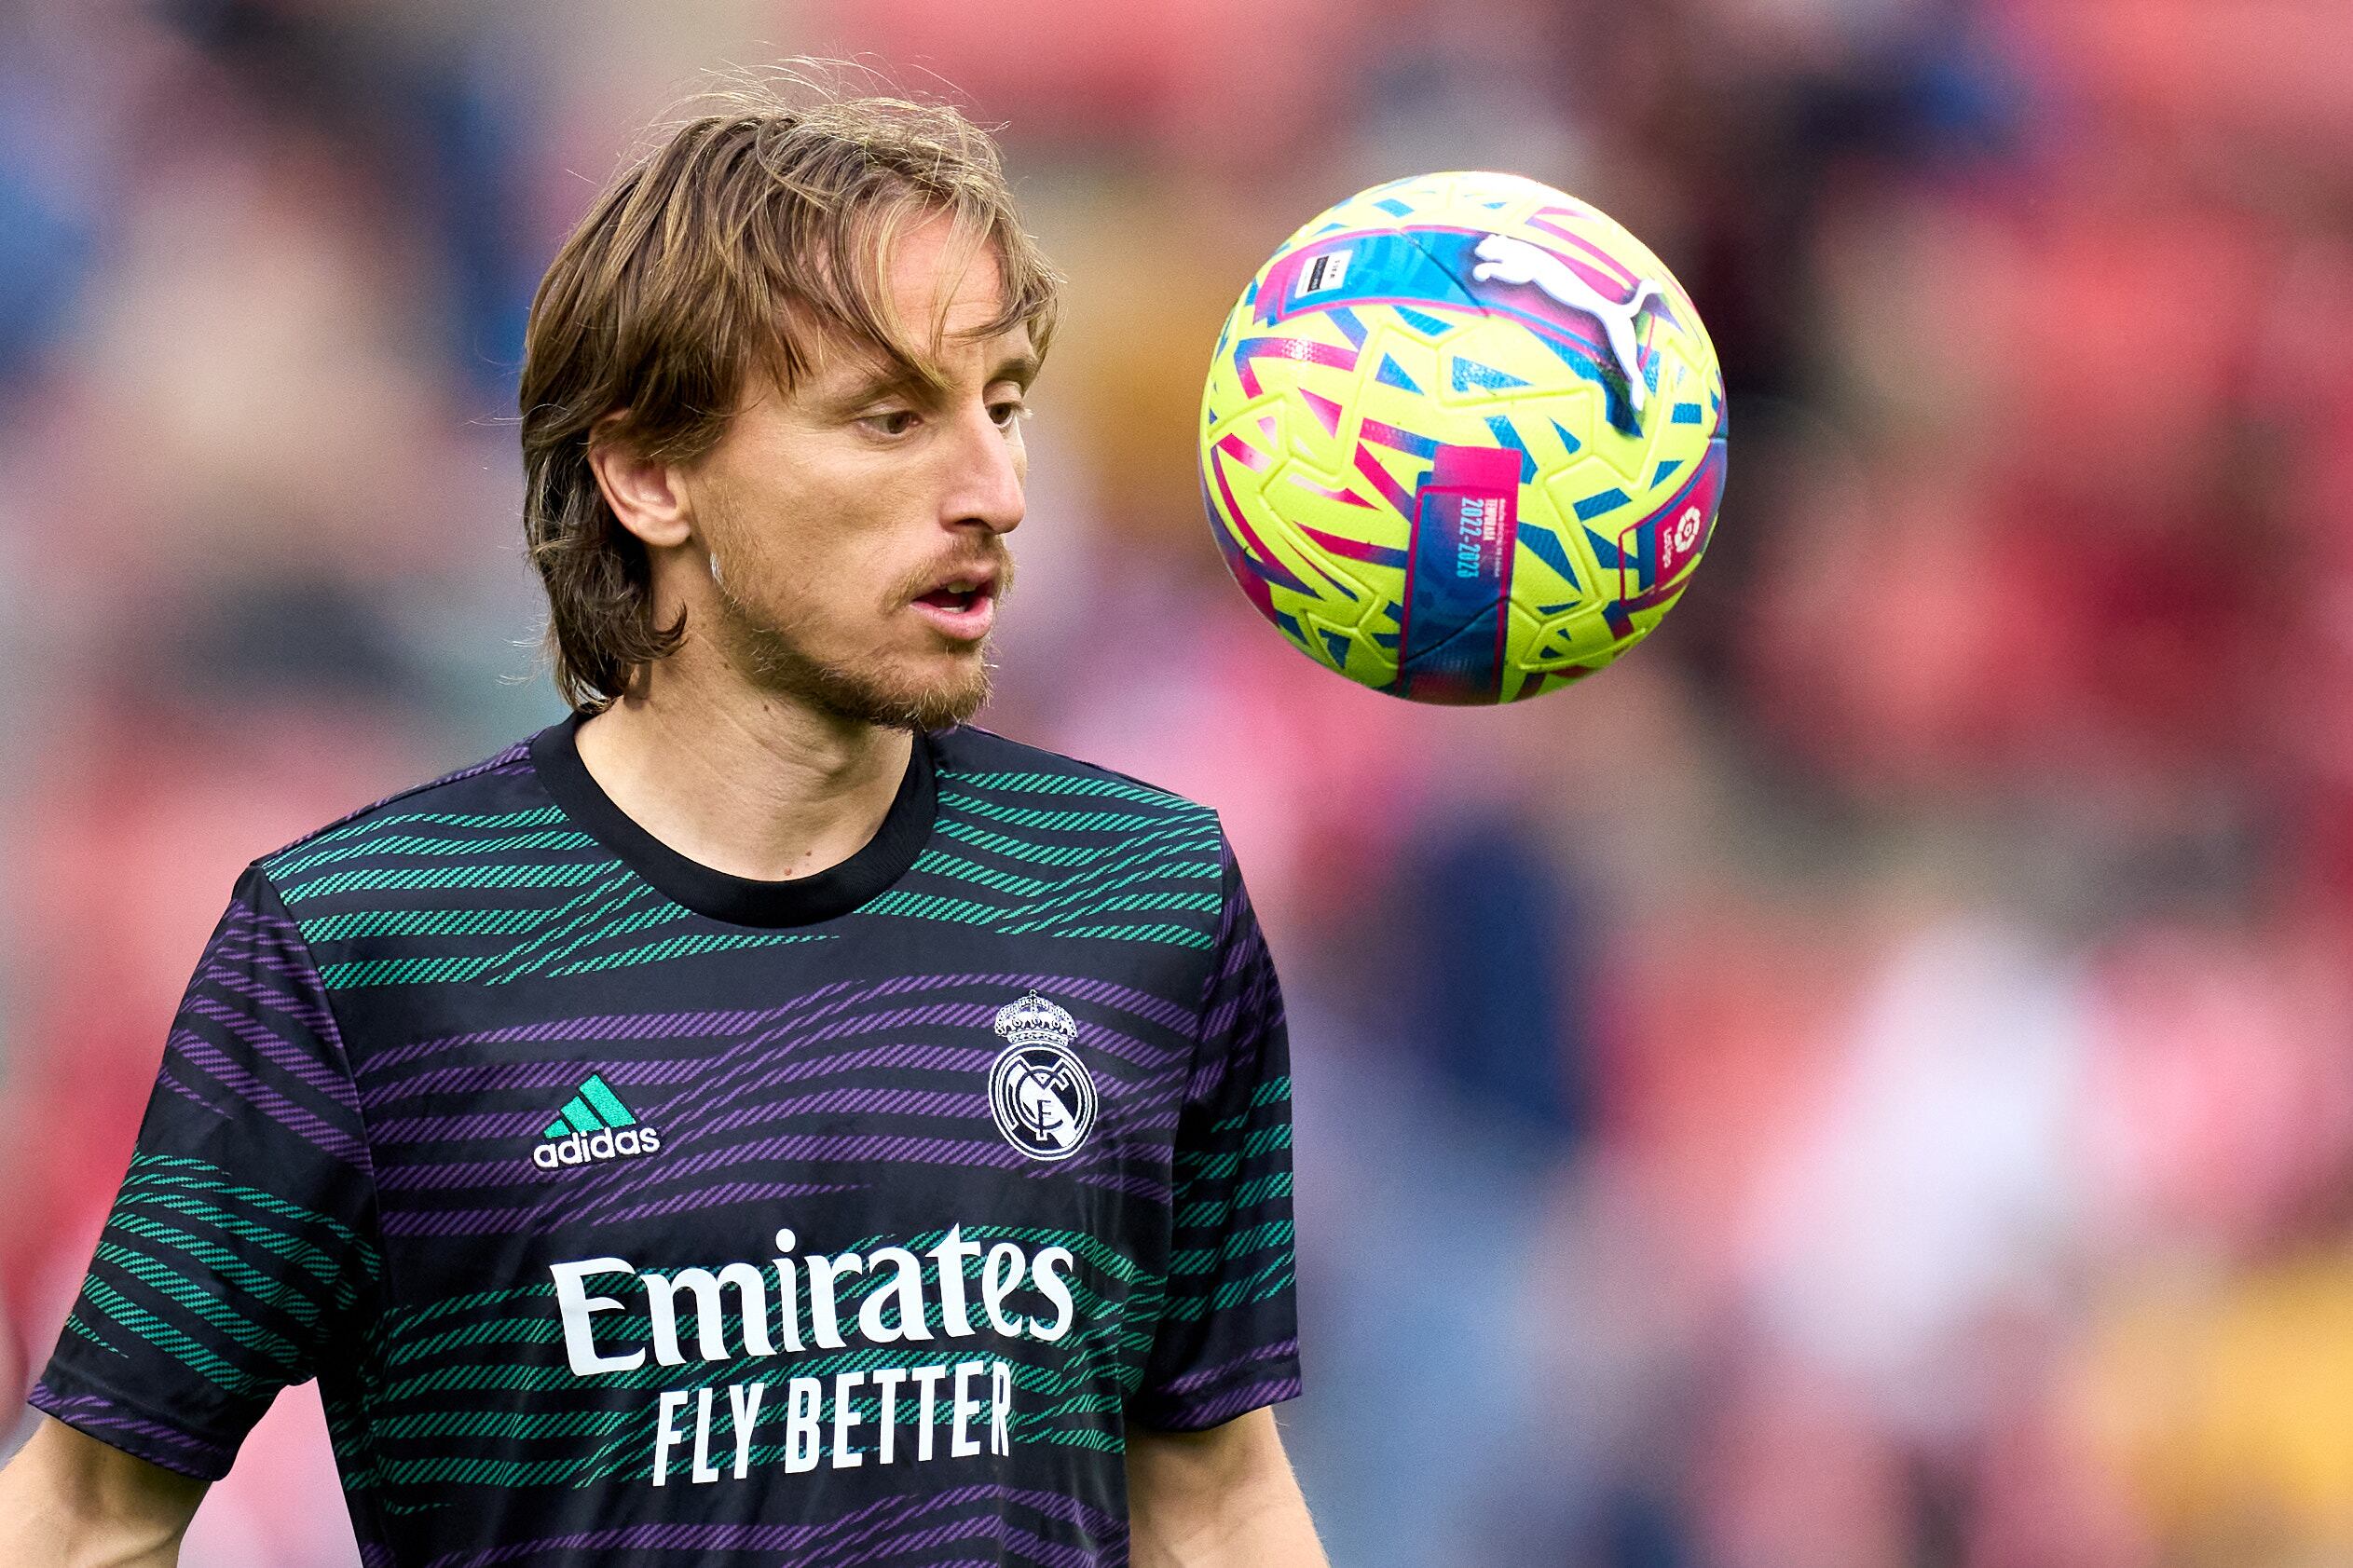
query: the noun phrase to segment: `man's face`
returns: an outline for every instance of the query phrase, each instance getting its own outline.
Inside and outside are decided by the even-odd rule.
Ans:
[[[920,333],[947,311],[934,358],[949,382],[939,393],[903,381],[879,358],[833,344],[788,396],[759,379],[716,447],[685,472],[687,493],[718,590],[700,609],[712,642],[750,682],[837,716],[877,725],[936,728],[969,717],[989,695],[984,645],[1013,573],[1004,538],[1023,517],[1026,456],[1019,425],[1036,364],[1026,328],[987,339],[969,335],[1000,307],[998,265],[984,247],[959,277],[949,275],[948,224],[937,219],[897,241],[886,279],[901,319]]]

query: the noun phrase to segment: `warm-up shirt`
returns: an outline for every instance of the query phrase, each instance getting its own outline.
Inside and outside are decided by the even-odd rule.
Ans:
[[[1297,1393],[1286,1037],[1275,974],[1214,812],[1126,777],[965,727],[917,736],[906,777],[874,839],[844,864],[790,882],[743,879],[681,857],[619,811],[579,761],[576,716],[480,763],[355,812],[247,868],[179,1008],[130,1166],[79,1300],[31,1401],[88,1434],[173,1471],[216,1479],[280,1387],[319,1378],[348,1503],[368,1566],[1114,1564],[1128,1561],[1123,1449],[1130,1426],[1197,1430]]]

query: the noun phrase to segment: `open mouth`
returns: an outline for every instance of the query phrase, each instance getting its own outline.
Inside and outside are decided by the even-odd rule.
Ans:
[[[937,629],[958,640],[971,641],[985,636],[993,620],[994,582],[985,577],[952,579],[920,595],[913,602],[913,607]]]
[[[960,613],[968,610],[985,596],[986,591],[978,585],[943,587],[922,595],[918,602],[949,611]]]

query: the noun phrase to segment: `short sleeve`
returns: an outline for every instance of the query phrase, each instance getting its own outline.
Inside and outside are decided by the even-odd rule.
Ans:
[[[1222,910],[1190,1081],[1180,1115],[1173,1155],[1172,1224],[1167,1295],[1141,1386],[1129,1402],[1129,1413],[1147,1427],[1197,1431],[1301,1392],[1294,1283],[1289,1052],[1281,996],[1271,959],[1229,848],[1224,851]]]
[[[178,1008],[129,1169],[55,1354],[29,1398],[37,1409],[113,1446],[164,1467],[207,1480],[225,1475],[243,1438],[280,1387],[313,1377],[374,1295],[381,1256],[373,1242],[374,1192],[355,1088],[335,1016],[301,934],[257,865],[242,874]]]

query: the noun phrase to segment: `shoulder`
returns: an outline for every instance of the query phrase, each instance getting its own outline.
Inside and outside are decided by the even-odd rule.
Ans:
[[[1099,812],[1135,826],[1135,819],[1146,818],[1218,832],[1217,814],[1211,808],[1139,778],[1065,755],[1020,743],[986,729],[967,725],[930,734],[941,796],[1011,801],[1028,796],[1040,804],[1058,801],[1057,811]]]
[[[561,816],[539,783],[529,756],[530,739],[513,742],[489,756],[421,783],[414,784],[349,811],[255,859],[253,866],[282,893],[289,879],[330,863],[347,863],[411,838],[427,837],[442,840],[486,838],[553,826]]]
[[[913,897],[924,907],[956,912],[954,918],[1005,922],[1005,929],[1045,937],[1103,938],[1208,951],[1215,943],[1224,902],[1227,852],[1222,825],[1211,808],[1129,775],[966,726],[931,735],[938,800],[932,846],[917,864]]]

